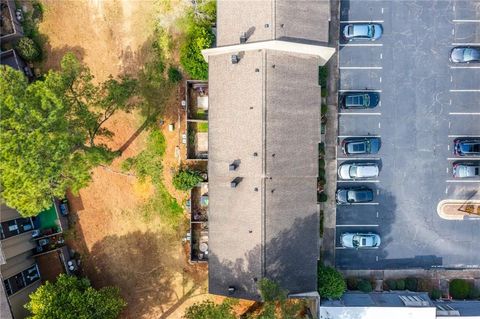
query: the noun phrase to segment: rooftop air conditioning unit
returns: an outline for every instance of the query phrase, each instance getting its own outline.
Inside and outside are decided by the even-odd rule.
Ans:
[[[242,33],[242,35],[240,37],[240,42],[241,44],[245,44],[247,40],[246,33]]]
[[[235,54],[234,53],[231,57],[231,63],[234,64],[238,64],[240,60],[239,55]]]

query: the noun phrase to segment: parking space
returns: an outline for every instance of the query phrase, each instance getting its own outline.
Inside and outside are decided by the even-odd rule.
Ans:
[[[338,188],[363,186],[372,189],[374,195],[373,202],[337,206],[337,238],[336,263],[338,268],[353,269],[374,269],[450,267],[480,267],[480,257],[475,244],[479,238],[480,220],[458,221],[454,224],[439,217],[436,211],[438,203],[445,199],[480,199],[480,178],[463,179],[453,178],[453,165],[459,162],[478,163],[478,158],[459,158],[453,154],[454,139],[480,137],[480,64],[454,64],[449,61],[450,50],[456,45],[480,45],[480,1],[421,1],[385,1],[341,0],[341,32],[348,23],[374,22],[383,25],[383,36],[375,41],[359,40],[339,42],[339,95],[354,91],[374,91],[380,93],[380,102],[376,108],[339,110],[338,164],[376,161],[380,166],[379,177],[370,180],[338,181]],[[381,147],[379,153],[350,156],[343,154],[340,144],[345,137],[381,137]],[[378,249],[358,250],[343,248],[339,238],[346,232],[377,233],[383,240]]]

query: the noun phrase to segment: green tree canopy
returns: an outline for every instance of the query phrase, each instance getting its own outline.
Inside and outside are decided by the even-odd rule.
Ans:
[[[34,61],[38,60],[41,54],[40,50],[37,44],[31,39],[27,37],[22,37],[19,41],[16,47],[16,48],[21,56],[23,58],[28,61]]]
[[[111,161],[116,154],[104,145],[95,143],[95,136],[113,136],[103,125],[118,109],[129,110],[132,106],[130,101],[135,92],[136,81],[127,77],[117,80],[111,79],[97,86],[92,83],[93,77],[88,69],[79,62],[73,54],[66,54],[62,61],[60,71],[50,71],[43,80],[29,84],[23,73],[6,66],[0,67],[0,151],[0,175],[1,195],[8,206],[15,208],[24,216],[32,216],[51,206],[51,196],[63,197],[69,187],[75,194],[91,180],[90,171],[94,166]]]
[[[191,170],[187,168],[180,168],[176,173],[173,178],[173,184],[176,189],[183,190],[190,190],[200,182],[203,180],[202,176],[196,171]]]
[[[337,299],[341,297],[346,290],[346,284],[342,274],[335,269],[331,267],[326,267],[322,265],[319,265],[318,270],[318,289],[319,293],[322,298],[332,298]]]
[[[230,300],[226,300],[220,304],[216,304],[210,300],[206,300],[201,303],[196,303],[186,309],[184,316],[185,319],[210,319],[214,318],[217,319],[235,319],[236,317],[233,311],[233,302]]]
[[[55,283],[47,282],[30,295],[30,300],[24,307],[32,313],[31,319],[116,319],[126,304],[121,297],[117,288],[107,287],[97,290],[93,288],[88,280],[62,274],[57,279]]]

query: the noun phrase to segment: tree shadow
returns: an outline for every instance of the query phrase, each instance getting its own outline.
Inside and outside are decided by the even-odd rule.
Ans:
[[[56,70],[60,69],[60,63],[65,54],[69,53],[73,53],[77,59],[81,62],[83,62],[85,55],[85,51],[83,47],[79,46],[73,46],[65,45],[61,47],[57,48],[53,48],[49,42],[47,37],[43,48],[45,55],[42,66],[45,72],[51,69]]]
[[[131,318],[138,318],[148,313],[153,309],[168,303],[175,299],[176,294],[173,288],[175,273],[181,270],[184,263],[180,254],[180,258],[175,257],[174,251],[177,240],[176,236],[151,232],[143,232],[138,231],[122,236],[108,236],[93,246],[88,258],[92,267],[88,269],[87,275],[96,287],[111,286],[119,287],[122,295],[128,303],[128,307],[124,312],[124,317]]]
[[[277,283],[292,294],[296,293],[316,291],[317,287],[317,263],[319,254],[318,243],[318,231],[319,219],[318,214],[312,214],[303,218],[297,218],[288,226],[282,230],[277,232],[273,238],[264,244],[260,243],[234,261],[221,258],[223,247],[216,253],[214,244],[210,246],[209,259],[209,292],[232,297],[259,301],[261,297],[256,284],[264,277]],[[235,291],[229,291],[229,287],[233,287]],[[230,236],[242,236],[236,233]],[[229,240],[225,237],[224,241]],[[267,228],[267,232],[271,229]]]

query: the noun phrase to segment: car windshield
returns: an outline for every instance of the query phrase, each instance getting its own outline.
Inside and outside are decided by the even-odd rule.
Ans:
[[[465,151],[468,152],[480,152],[480,143],[473,143],[471,144],[467,144],[465,148]]]
[[[368,28],[368,36],[372,38],[373,38],[375,33],[374,28],[374,26],[373,25],[369,25]]]
[[[369,106],[370,104],[370,96],[367,94],[365,94],[364,97],[364,101],[363,105],[365,106]]]
[[[352,243],[353,247],[359,247],[360,245],[360,241],[363,239],[359,236],[354,236],[352,240]]]
[[[356,177],[357,175],[357,167],[352,165],[349,170],[349,175],[352,177]]]

